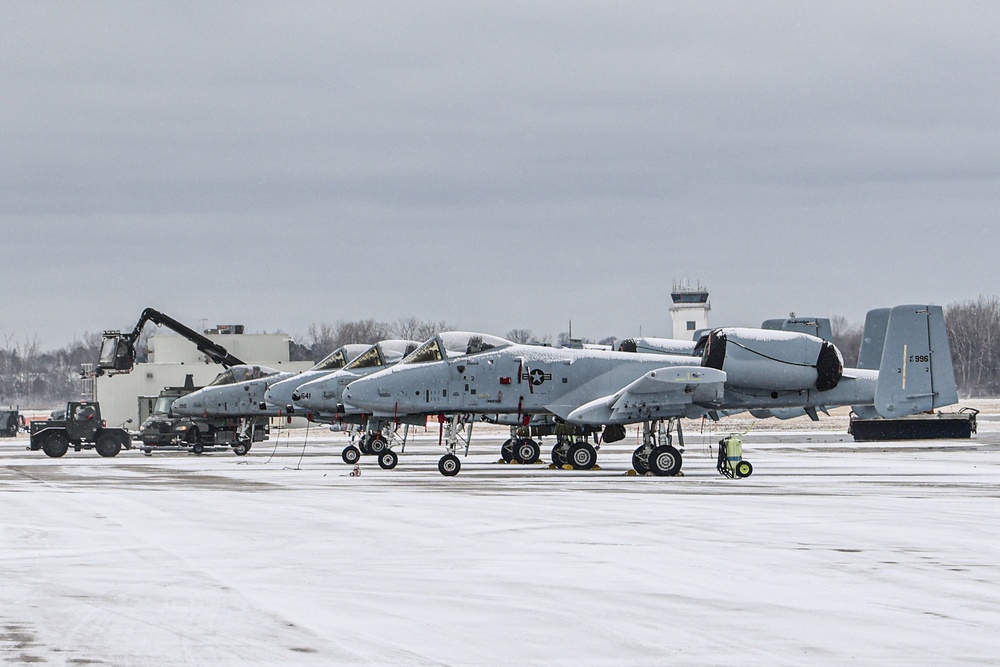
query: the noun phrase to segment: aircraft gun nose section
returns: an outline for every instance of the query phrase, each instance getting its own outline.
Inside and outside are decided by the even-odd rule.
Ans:
[[[313,411],[317,412],[324,411],[332,411],[335,401],[329,401],[324,398],[326,392],[325,389],[329,383],[327,379],[311,381],[299,386],[290,395],[290,401],[296,411],[307,412]]]
[[[182,416],[199,416],[204,410],[204,395],[199,391],[181,397],[175,400],[171,406],[171,411]]]
[[[345,405],[371,412],[379,412],[384,410],[383,403],[388,399],[381,397],[377,385],[377,381],[373,378],[362,378],[352,382],[345,387],[342,393],[342,401]]]

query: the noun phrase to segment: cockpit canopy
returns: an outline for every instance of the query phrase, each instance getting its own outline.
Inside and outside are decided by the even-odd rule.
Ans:
[[[465,332],[444,332],[428,340],[402,361],[401,364],[415,364],[439,361],[505,348],[514,344],[510,341],[493,335]]]
[[[309,370],[317,371],[324,370],[336,370],[344,367],[347,362],[347,359],[343,348],[339,348],[327,356]]]
[[[243,365],[241,366],[235,366],[218,375],[208,386],[222,386],[259,378],[266,377],[279,373],[279,371],[270,367],[255,365]]]
[[[417,348],[417,343],[413,341],[397,340],[386,340],[372,346],[344,367],[344,370],[353,370],[385,366],[395,364]]]

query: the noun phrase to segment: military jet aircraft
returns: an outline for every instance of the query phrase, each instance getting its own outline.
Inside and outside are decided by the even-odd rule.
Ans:
[[[342,459],[349,464],[355,464],[363,453],[377,455],[380,466],[386,469],[394,468],[398,459],[391,447],[397,439],[396,425],[423,424],[425,419],[407,420],[407,416],[392,420],[373,418],[363,411],[346,409],[342,402],[342,390],[352,381],[395,364],[415,350],[419,345],[418,341],[400,340],[385,340],[369,347],[341,369],[298,385],[290,395],[291,403],[288,407],[289,413],[305,414],[313,421],[352,424],[358,427],[350,431],[352,443],[342,451]],[[265,399],[273,404],[278,396],[272,396],[272,390],[283,391],[281,385],[296,381],[295,377],[272,386],[265,395]]]
[[[800,332],[763,329],[721,328],[705,336],[701,357],[546,348],[520,345],[490,335],[451,331],[430,339],[398,365],[352,382],[344,392],[344,404],[367,410],[380,417],[401,414],[465,414],[502,413],[524,415],[551,413],[571,424],[589,424],[613,427],[643,422],[644,442],[633,454],[635,469],[665,475],[677,474],[681,467],[681,452],[663,440],[663,421],[712,415],[722,410],[774,410],[843,405],[872,406],[879,415],[895,418],[958,402],[942,309],[936,306],[909,305],[892,308],[886,321],[879,370],[843,368],[842,355],[831,342]],[[445,475],[457,474],[460,467],[451,437],[438,468]],[[579,443],[567,455],[571,462],[597,460],[590,443]]]
[[[370,349],[370,346],[362,344],[350,344],[339,347],[310,369],[281,381],[269,385],[264,395],[265,402],[273,406],[285,407],[285,414],[298,414],[296,403],[293,399],[296,390],[299,386],[326,376],[339,370],[356,359],[360,355]]]
[[[191,416],[252,418],[285,416],[285,406],[267,403],[265,393],[271,385],[303,374],[282,371],[257,365],[239,365],[222,372],[209,385],[176,400],[171,408],[178,414]],[[327,371],[337,370],[353,359],[356,354],[367,347],[362,345],[351,345],[339,347],[309,371],[315,370],[319,367]]]

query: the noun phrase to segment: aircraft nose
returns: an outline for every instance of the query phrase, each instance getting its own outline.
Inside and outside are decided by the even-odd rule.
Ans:
[[[193,393],[176,399],[171,406],[171,411],[184,416],[195,416],[204,409],[204,403],[203,396],[199,396],[200,392]]]
[[[378,410],[380,406],[377,400],[378,396],[378,392],[373,381],[365,379],[360,379],[352,382],[345,388],[342,395],[342,399],[344,404],[370,411]]]

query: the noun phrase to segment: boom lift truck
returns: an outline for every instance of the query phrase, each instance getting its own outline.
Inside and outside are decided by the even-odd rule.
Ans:
[[[169,328],[190,341],[211,360],[227,368],[246,363],[229,352],[226,348],[171,317],[152,308],[145,308],[131,332],[109,330],[104,332],[100,356],[95,373],[112,375],[132,372],[136,357],[136,345],[144,326],[149,322]],[[196,437],[186,439],[193,452],[200,454],[206,445],[222,444],[231,446],[238,455],[246,454],[253,442],[265,439],[269,428],[268,418],[264,417],[252,417],[243,419],[213,419],[208,422],[209,427],[201,431],[195,429]]]

